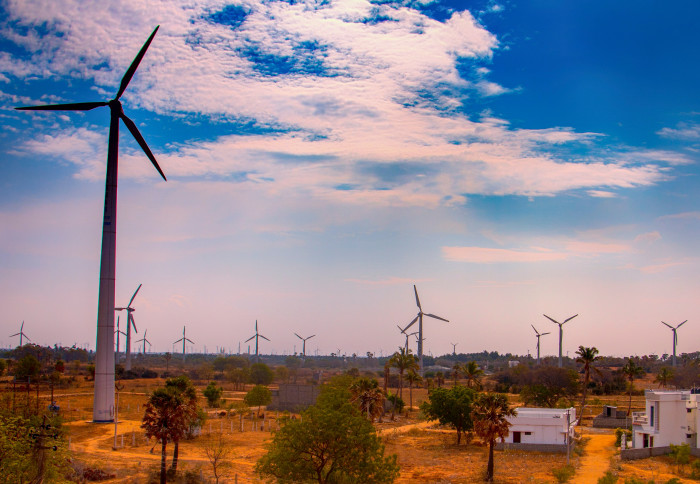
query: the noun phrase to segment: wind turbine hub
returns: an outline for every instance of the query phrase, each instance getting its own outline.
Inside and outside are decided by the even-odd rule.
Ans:
[[[108,102],[110,109],[117,109],[117,112],[121,114],[123,113],[123,109],[121,103],[118,99],[113,99]]]

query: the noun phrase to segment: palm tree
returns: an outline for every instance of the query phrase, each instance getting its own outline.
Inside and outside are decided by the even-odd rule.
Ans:
[[[398,369],[399,373],[399,398],[402,398],[402,381],[404,372],[412,369],[416,371],[420,369],[418,362],[411,349],[399,347],[399,351],[395,352],[390,359],[390,364]]]
[[[594,369],[597,373],[599,370],[593,366],[593,363],[601,358],[598,354],[600,352],[594,347],[585,347],[581,345],[576,352],[577,355],[576,362],[583,364],[584,379],[580,412],[579,422],[581,422],[583,418],[583,413],[585,405],[591,369]]]
[[[175,441],[180,439],[185,434],[188,424],[186,405],[182,396],[178,395],[174,392],[165,388],[157,388],[149,397],[145,406],[145,411],[141,427],[145,430],[147,438],[154,437],[161,442],[161,467],[160,484],[166,484],[166,445],[169,440]]]
[[[472,413],[472,419],[475,433],[489,444],[489,456],[485,481],[492,482],[494,473],[494,457],[493,450],[496,438],[500,438],[503,441],[508,434],[510,425],[506,417],[516,416],[515,410],[510,408],[506,396],[502,394],[482,394],[475,403]]]
[[[462,366],[463,365],[458,362],[457,362],[453,365],[452,369],[453,371],[452,373],[454,381],[453,387],[454,386],[456,388],[459,375],[462,371]]]
[[[640,366],[636,364],[634,360],[630,358],[627,362],[622,368],[621,372],[622,371],[629,381],[629,402],[627,415],[630,416],[631,408],[632,394],[634,387],[633,383],[635,378],[643,376],[645,374],[644,369]]]
[[[379,387],[377,380],[364,377],[356,379],[350,386],[350,391],[352,395],[352,402],[357,404],[362,412],[364,413],[369,421],[373,422],[375,418],[381,416],[384,410],[384,403],[385,399],[384,394]]]
[[[673,368],[666,367],[662,367],[659,371],[655,378],[655,382],[659,384],[660,388],[666,388],[673,378],[674,374]]]
[[[190,379],[184,375],[173,378],[167,379],[165,383],[165,388],[182,399],[184,407],[187,429],[191,427],[192,423],[196,421],[198,409],[197,404],[197,396],[196,389]],[[177,470],[179,451],[179,443],[180,437],[172,439],[174,444],[173,457],[171,468],[175,473]]]
[[[475,361],[471,361],[466,364],[461,366],[460,370],[464,376],[467,381],[467,388],[473,388],[477,390],[481,389],[481,379],[484,373],[484,372],[478,365]]]
[[[444,375],[442,371],[438,371],[435,376],[435,380],[438,387],[439,389],[445,382],[445,380]]]
[[[406,380],[409,385],[409,409],[413,407],[412,402],[412,389],[413,385],[422,382],[423,378],[413,369],[409,369],[406,375]]]

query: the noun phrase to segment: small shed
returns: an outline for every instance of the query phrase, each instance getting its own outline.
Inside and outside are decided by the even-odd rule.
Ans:
[[[507,438],[499,447],[504,448],[550,452],[566,452],[566,445],[572,443],[576,421],[576,411],[573,407],[566,409],[532,408],[522,407],[516,409],[516,417],[507,417],[511,425]]]

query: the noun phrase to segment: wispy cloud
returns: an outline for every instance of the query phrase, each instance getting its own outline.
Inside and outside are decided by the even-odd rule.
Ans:
[[[700,141],[700,124],[680,122],[674,128],[666,127],[656,132],[660,136],[667,138],[688,141]]]

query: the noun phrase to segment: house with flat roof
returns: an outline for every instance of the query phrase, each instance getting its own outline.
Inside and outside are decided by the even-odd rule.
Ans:
[[[507,418],[511,425],[505,441],[497,447],[503,448],[552,452],[566,452],[567,443],[571,443],[574,435],[574,430],[576,423],[576,411],[573,407],[566,409],[534,408],[521,407],[516,409],[516,416]]]

